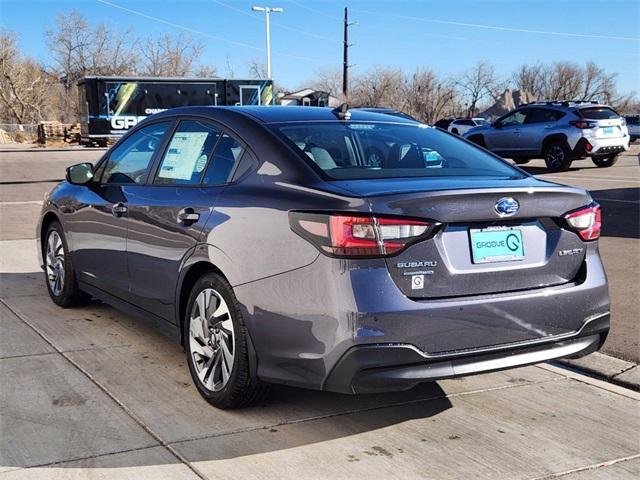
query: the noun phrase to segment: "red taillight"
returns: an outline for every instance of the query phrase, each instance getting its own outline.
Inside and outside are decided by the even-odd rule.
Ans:
[[[430,234],[433,223],[418,220],[359,215],[328,214],[297,212],[290,212],[290,222],[292,230],[312,243],[324,253],[332,256],[345,257],[366,257],[391,255],[398,252],[414,241],[425,238]]]
[[[575,121],[570,121],[569,123],[577,128],[582,129],[590,129],[595,127],[597,125],[593,122],[592,122],[584,120],[573,120]]]
[[[601,210],[600,205],[595,202],[590,205],[568,213],[564,217],[572,229],[584,240],[594,240],[600,237],[602,223],[601,222]]]

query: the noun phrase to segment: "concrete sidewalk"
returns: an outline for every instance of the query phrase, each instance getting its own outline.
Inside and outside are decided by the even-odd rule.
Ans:
[[[237,478],[310,479],[390,478],[431,479],[631,479],[640,476],[640,394],[552,366],[542,365],[425,385],[405,393],[351,397],[276,386],[262,405],[240,411],[218,411],[200,398],[192,384],[181,347],[145,323],[99,303],[66,311],[53,305],[47,297],[42,274],[37,267],[32,240],[0,241],[0,479],[122,478],[127,479]]]

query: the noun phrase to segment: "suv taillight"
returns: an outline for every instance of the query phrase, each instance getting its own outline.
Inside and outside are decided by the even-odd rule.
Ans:
[[[433,222],[409,219],[341,213],[322,213],[290,212],[290,224],[293,231],[310,242],[322,252],[330,256],[352,258],[389,256],[397,253],[413,242],[427,238],[433,233],[435,225]]]
[[[595,202],[587,206],[565,214],[564,218],[568,223],[572,230],[579,234],[582,239],[586,241],[598,239],[600,236],[602,223],[601,222],[601,206]]]
[[[594,128],[598,125],[594,122],[592,122],[584,120],[573,120],[575,121],[570,121],[569,123],[577,128],[582,129],[589,129]]]

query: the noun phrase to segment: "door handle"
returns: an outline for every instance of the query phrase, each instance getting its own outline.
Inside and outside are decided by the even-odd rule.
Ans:
[[[183,224],[187,226],[194,224],[198,221],[200,217],[199,213],[195,212],[193,208],[187,207],[180,210],[177,216],[178,223]]]
[[[118,202],[112,206],[112,213],[114,217],[122,217],[127,211],[128,210],[126,205],[122,202]]]

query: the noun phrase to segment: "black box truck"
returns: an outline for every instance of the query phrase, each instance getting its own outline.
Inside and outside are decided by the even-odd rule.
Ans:
[[[87,144],[106,145],[107,140],[119,137],[140,121],[150,115],[171,108],[183,106],[222,105],[268,105],[274,103],[273,84],[271,80],[254,80],[201,78],[117,77],[91,76],[82,78],[78,83],[79,101],[81,112],[81,142]]]

